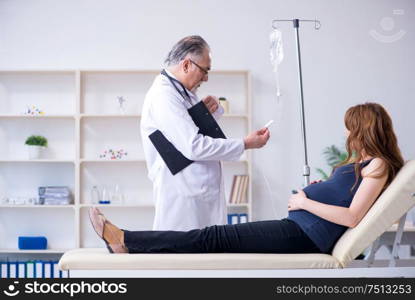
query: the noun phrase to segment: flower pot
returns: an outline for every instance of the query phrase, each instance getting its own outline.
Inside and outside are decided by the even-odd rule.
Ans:
[[[30,145],[26,147],[28,147],[28,151],[29,159],[40,159],[42,155],[42,153],[45,147],[33,145]]]

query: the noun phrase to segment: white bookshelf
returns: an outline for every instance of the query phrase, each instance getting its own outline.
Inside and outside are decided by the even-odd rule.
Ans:
[[[0,253],[59,254],[68,249],[83,247],[99,247],[103,245],[89,224],[88,208],[92,206],[90,192],[93,186],[105,187],[110,192],[117,182],[125,196],[125,203],[97,205],[111,220],[122,228],[133,230],[151,230],[154,214],[154,204],[152,200],[152,185],[148,178],[141,142],[140,129],[141,109],[145,95],[159,71],[152,70],[4,70],[0,72],[0,142],[3,146],[0,150],[0,200],[5,197],[37,197],[37,187],[54,185],[67,186],[71,189],[74,201],[72,205],[32,205],[0,204]],[[208,82],[203,85],[198,94],[202,97],[209,94],[226,97],[230,104],[230,112],[224,115],[220,123],[227,137],[243,138],[251,129],[251,85],[249,71],[214,71],[210,73]],[[225,193],[228,200],[234,174],[249,174],[248,203],[227,205],[230,213],[247,213],[252,218],[251,154],[249,150],[239,161],[223,163],[225,180]],[[30,134],[40,134],[48,138],[48,147],[42,159],[28,160],[24,141]],[[17,236],[45,235],[48,239],[48,250],[17,250]],[[128,155],[120,159],[100,158],[100,154],[109,149],[127,151]],[[42,111],[43,115],[26,115],[28,109],[34,105]],[[123,112],[118,110],[117,96],[126,99]]]

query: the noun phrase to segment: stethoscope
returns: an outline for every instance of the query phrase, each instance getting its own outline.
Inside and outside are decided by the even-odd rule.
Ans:
[[[186,101],[192,105],[191,100],[191,98],[183,84],[178,80],[172,77],[163,69],[161,72],[161,74],[167,77],[173,86],[176,90],[183,98]],[[183,90],[182,91],[177,87],[175,83],[179,84]]]

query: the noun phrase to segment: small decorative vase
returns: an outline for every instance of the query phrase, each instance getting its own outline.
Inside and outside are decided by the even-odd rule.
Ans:
[[[229,114],[229,103],[225,97],[221,97],[220,96],[219,101],[224,110],[225,115],[226,114]]]
[[[28,151],[29,159],[40,159],[42,155],[42,153],[45,147],[33,145],[30,145],[26,147],[28,147]]]

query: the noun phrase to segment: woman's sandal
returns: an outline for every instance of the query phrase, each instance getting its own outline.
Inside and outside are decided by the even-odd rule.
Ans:
[[[110,253],[128,253],[128,251],[124,244],[120,241],[118,237],[112,232],[109,225],[115,226],[108,221],[102,213],[95,207],[91,207],[89,210],[89,216],[92,226],[99,237],[105,242],[106,246]],[[104,231],[107,230],[109,231],[105,233],[110,233],[113,237],[116,242],[107,241],[104,236]]]

